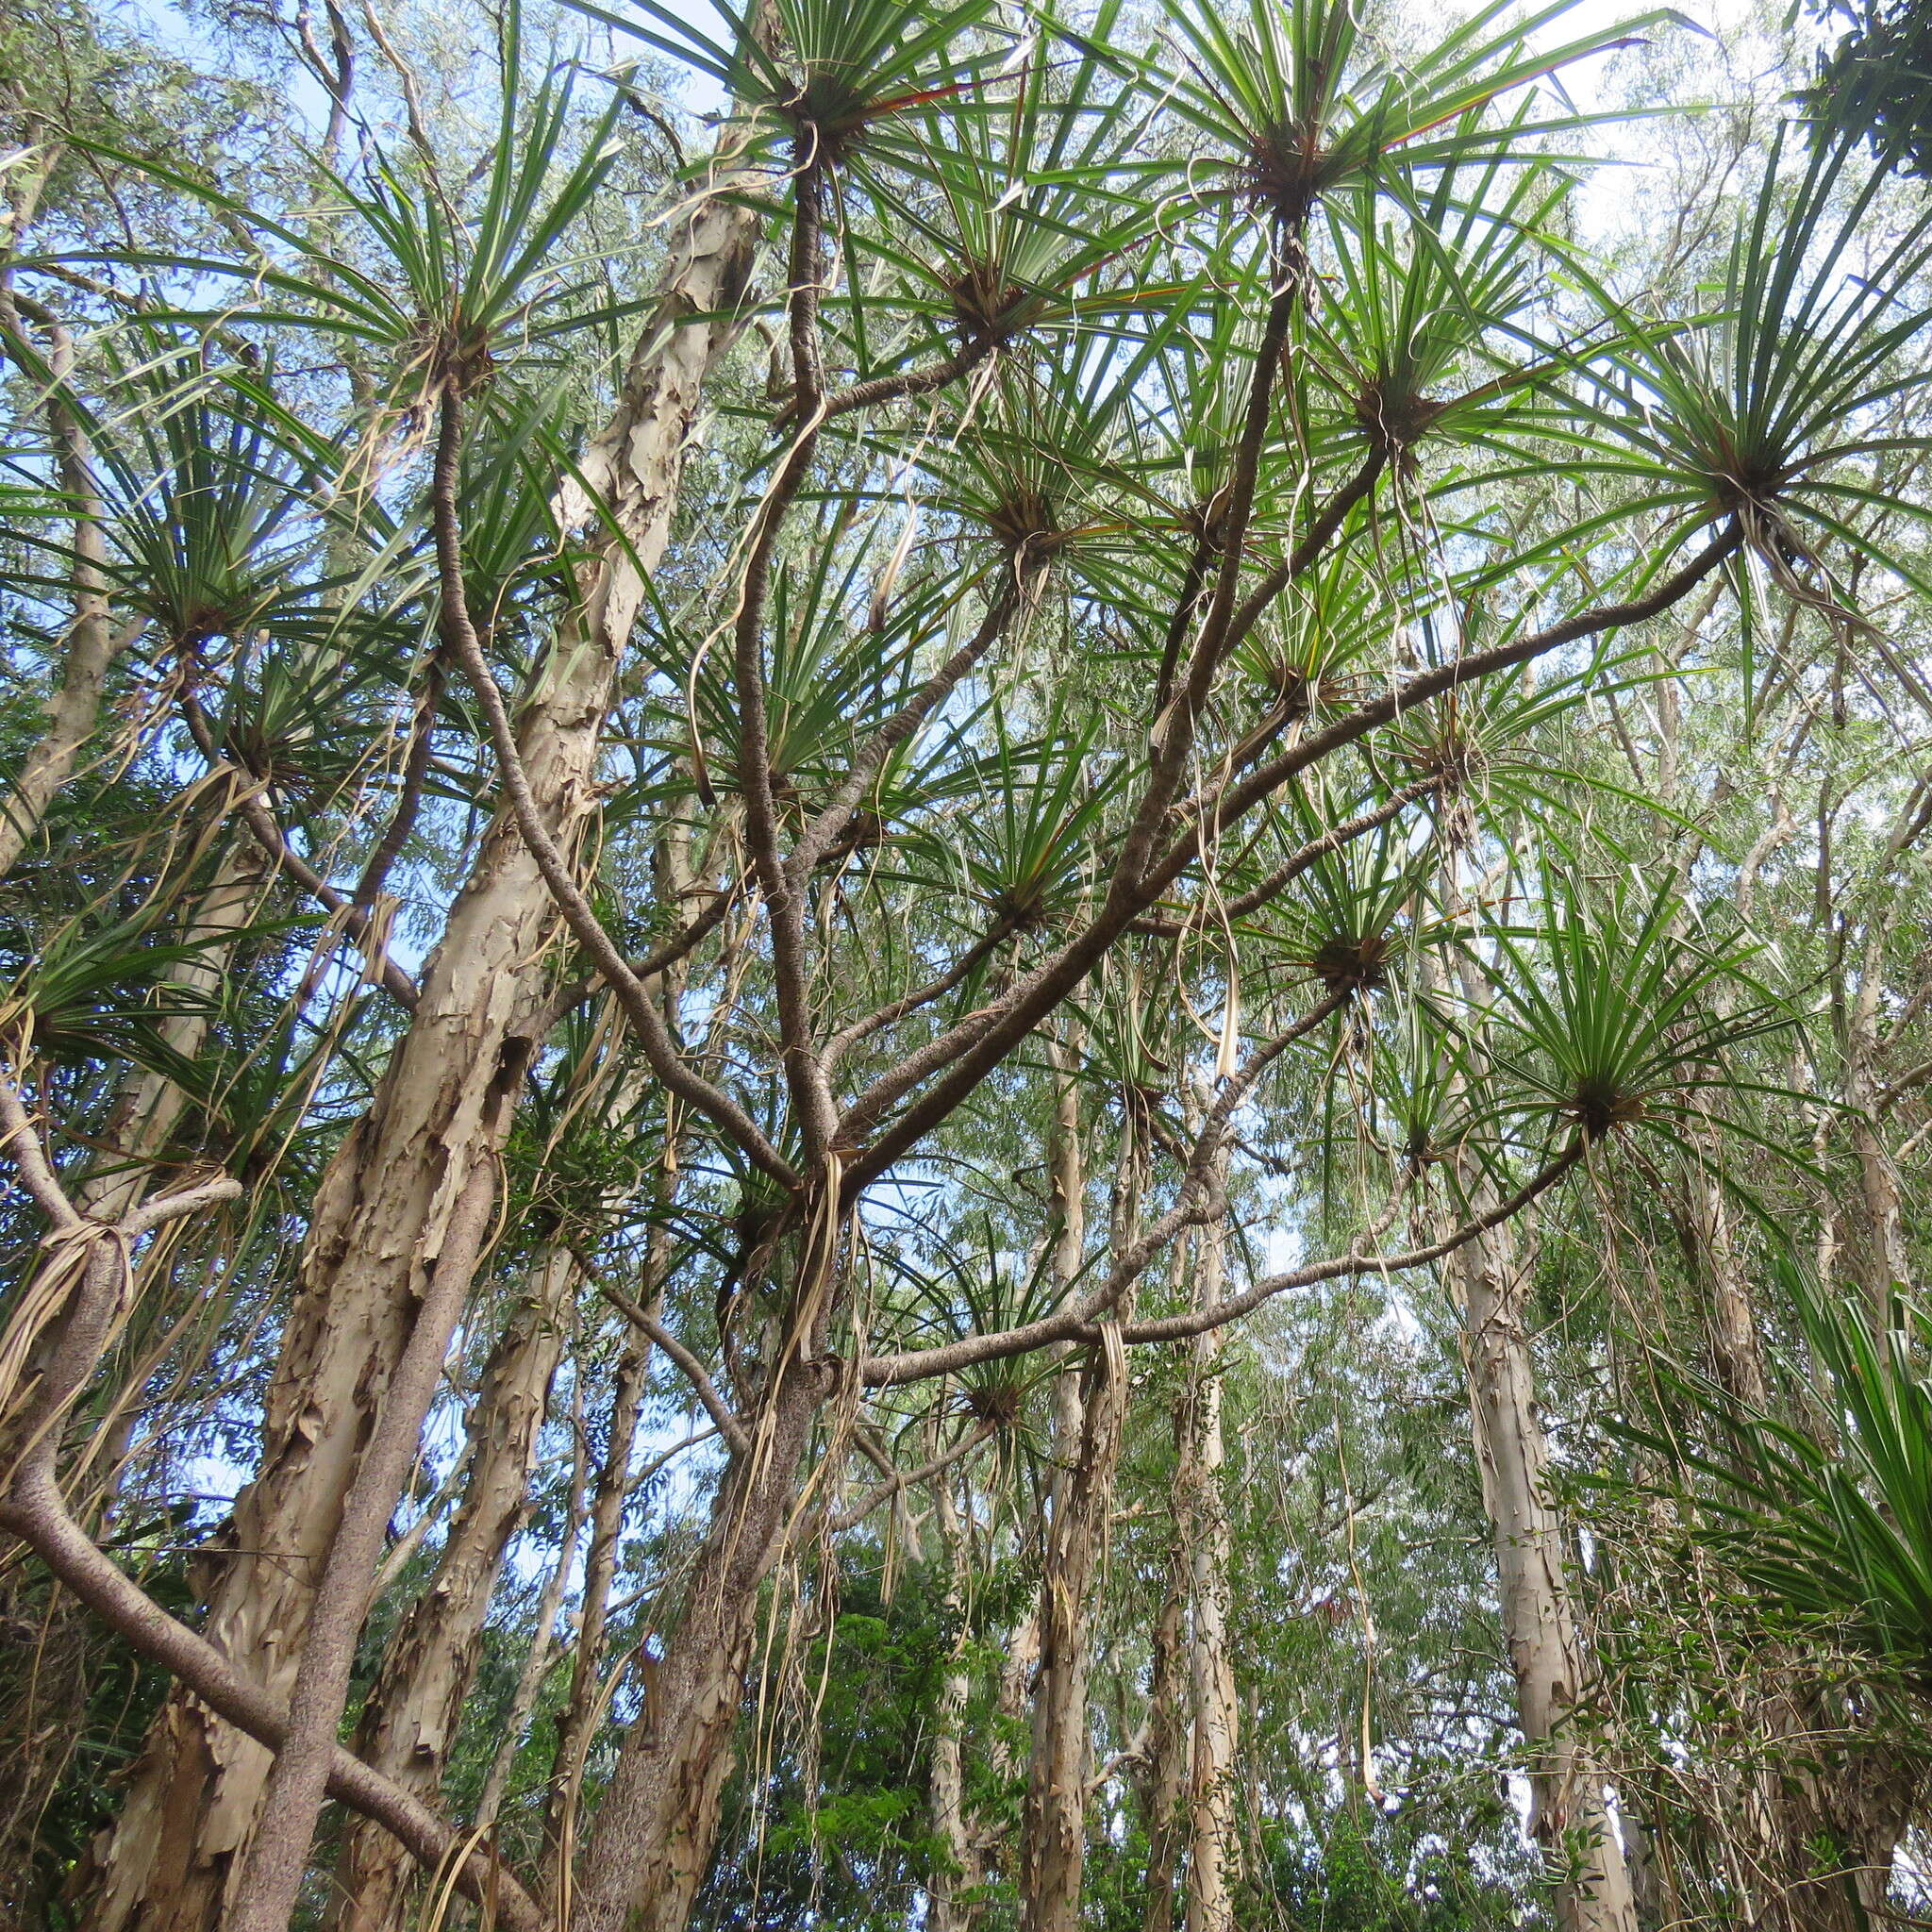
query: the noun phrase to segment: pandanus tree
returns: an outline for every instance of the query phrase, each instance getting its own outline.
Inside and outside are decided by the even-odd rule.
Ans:
[[[1180,1344],[1191,1362],[1176,1491],[1200,1538],[1174,1587],[1191,1633],[1190,1923],[1232,1922],[1234,1713],[1214,1337],[1290,1292],[1436,1267],[1488,1279],[1524,1213],[1634,1146],[1732,1129],[1707,1095],[1765,1023],[1737,946],[1676,947],[1665,877],[1620,941],[1574,877],[1601,856],[1546,740],[1567,710],[1641,681],[1644,626],[1700,608],[1838,608],[1852,572],[1910,568],[1871,527],[1878,464],[1918,453],[1925,226],[1881,220],[1881,177],[1842,147],[1763,170],[1719,281],[1652,309],[1617,297],[1563,240],[1580,117],[1558,77],[1673,18],[1587,35],[1491,6],[1397,50],[1341,3],[1112,7],[1071,24],[965,5],[780,0],[704,29],[669,7],[583,5],[614,42],[687,62],[731,99],[716,152],[667,184],[662,220],[615,260],[596,238],[629,129],[630,77],[586,117],[575,69],[537,70],[513,8],[500,26],[497,124],[475,168],[439,156],[420,101],[298,211],[150,169],[233,246],[20,251],[11,278],[143,291],[83,354],[19,301],[4,319],[16,373],[44,399],[15,463],[40,563],[15,586],[64,669],[14,824],[34,838],[123,678],[141,755],[218,791],[258,874],[321,929],[285,986],[287,1051],[194,1110],[200,1173],[99,1206],[85,1193],[86,1119],[61,1114],[58,945],[24,935],[0,1131],[46,1250],[8,1305],[4,1523],[75,1596],[175,1679],[95,1857],[91,1924],[281,1932],[299,1904],[325,1797],[359,1813],[336,1869],[340,1923],[399,1924],[409,1884],[379,1834],[518,1930],[683,1926],[712,1862],[764,1613],[796,1593],[801,1553],[1013,1446],[1050,1399],[1022,1921],[1056,1932],[1080,1918],[1097,1603],[1136,1360]],[[254,1468],[214,1536],[192,1624],[169,1616],[75,1520],[62,1487],[178,1217],[248,1190],[230,1260],[261,1271],[274,1368],[248,1391]],[[571,1374],[587,1576],[541,1845],[514,1871],[475,1822],[442,1816],[437,1780],[524,1503],[566,1329],[601,1305],[625,1333],[609,1390],[580,1334]],[[1634,1924],[1604,1790],[1555,1707],[1587,1691],[1529,1382],[1515,1358],[1475,1389],[1479,1446],[1517,1445],[1515,1516],[1491,1498],[1500,1563],[1533,1543],[1543,1571],[1515,1592],[1555,1650],[1517,1670],[1561,1916],[1578,1927]],[[643,1390],[655,1363],[704,1419],[703,1528],[626,1650],[607,1636]],[[384,1551],[457,1338],[483,1357],[463,1500],[343,1743],[371,1595],[408,1568]],[[938,1269],[987,1146],[1021,1122],[1047,1173],[967,1263]],[[1227,1265],[1231,1201],[1294,1169],[1321,1179],[1281,1212],[1290,1266]],[[179,1080],[188,1048],[130,1027],[93,1049]],[[178,931],[182,956],[234,941],[212,899]],[[1532,852],[1523,823],[1560,797],[1579,829]],[[1507,1286],[1474,1321],[1473,1357],[1520,1316]],[[609,1416],[591,1503],[583,1412]],[[169,1364],[165,1320],[151,1327],[145,1399]],[[1251,1166],[1256,1121],[1292,1154]],[[208,996],[185,965],[163,1000]]]

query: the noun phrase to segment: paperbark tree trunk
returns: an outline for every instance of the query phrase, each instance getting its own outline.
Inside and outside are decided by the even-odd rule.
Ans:
[[[507,813],[494,822],[423,976],[417,1006],[367,1112],[349,1134],[320,1186],[266,1410],[261,1469],[239,1499],[223,1541],[204,1629],[232,1663],[280,1700],[288,1695],[314,1590],[384,1389],[401,1353],[457,1205],[480,1167],[495,1163],[534,1041],[527,1032],[547,990],[555,916],[549,890]],[[629,542],[600,544],[581,633],[560,639],[517,724],[520,752],[542,820],[568,847],[593,799],[602,726],[648,572],[663,553],[680,468],[707,375],[732,339],[761,217],[717,194],[699,200],[675,239],[656,311],[646,323],[611,425],[589,449],[581,470]],[[173,1695],[158,1719],[102,1858],[103,1877],[87,1916],[91,1932],[213,1932],[248,1839],[269,1769],[269,1754],[185,1693]],[[574,483],[563,507],[572,528],[592,525],[581,489]]]
[[[1232,1932],[1235,1921],[1232,1885],[1237,1867],[1236,1814],[1239,1707],[1227,1631],[1232,1554],[1230,1524],[1222,1488],[1224,1453],[1222,1419],[1222,1328],[1210,1328],[1196,1340],[1188,1448],[1183,1467],[1191,1573],[1191,1712],[1192,1732],[1187,1932]],[[1196,1299],[1203,1308],[1218,1306],[1224,1295],[1225,1226],[1218,1220],[1200,1232]]]
[[[1588,1687],[1591,1671],[1574,1618],[1566,1571],[1564,1528],[1550,1499],[1547,1443],[1539,1411],[1523,1306],[1530,1273],[1512,1228],[1506,1224],[1458,1250],[1449,1262],[1450,1278],[1465,1320],[1465,1362],[1483,1497],[1493,1533],[1500,1588],[1503,1631],[1517,1689],[1519,1723],[1532,1753],[1530,1826],[1555,1874],[1558,1921],[1565,1932],[1638,1932],[1634,1900],[1624,1854],[1605,1800],[1605,1783],[1575,1733],[1572,1714]]]
[[[749,1433],[750,1450],[732,1458],[713,1505],[710,1528],[693,1570],[683,1617],[660,1661],[643,1660],[644,1706],[625,1733],[615,1773],[597,1813],[566,1923],[572,1932],[681,1932],[710,1859],[758,1622],[760,1588],[785,1543],[798,1497],[797,1472],[825,1391],[818,1372],[803,1361],[796,1350]]]
[[[1058,1466],[1042,1547],[1039,1620],[1040,1661],[1035,1684],[1030,1757],[1019,1849],[1019,1885],[1022,1932],[1071,1932],[1078,1924],[1084,1864],[1089,1733],[1090,1599],[1094,1574],[1103,1557],[1129,1390],[1123,1350],[1092,1349],[1079,1371],[1064,1370],[1058,1383],[1054,1439]],[[1084,1174],[1076,1088],[1066,1064],[1057,1059],[1062,1074],[1051,1169],[1061,1228],[1054,1257],[1057,1280],[1071,1285],[1084,1258]],[[1129,1126],[1113,1213],[1115,1245],[1129,1238],[1137,1216],[1138,1160]]]
[[[46,330],[51,342],[47,370],[53,380],[44,409],[59,485],[73,504],[70,621],[64,637],[59,686],[45,702],[43,731],[28,750],[0,806],[0,877],[6,877],[37,834],[52,800],[75,772],[81,754],[97,726],[113,661],[133,633],[113,628],[108,593],[102,508],[93,480],[92,449],[80,416],[66,402],[63,390],[73,369],[74,346],[69,331],[57,316],[18,293],[0,276],[0,323],[17,331],[24,310]]]
[[[1063,1407],[1055,1441],[1070,1462],[1047,1532],[1041,1591],[1041,1657],[1034,1705],[1032,1747],[1020,1847],[1021,1924],[1024,1932],[1074,1932],[1079,1924],[1084,1858],[1089,1732],[1088,1690],[1091,1657],[1091,1593],[1105,1547],[1113,1480],[1119,1457],[1129,1385],[1118,1359],[1098,1349],[1080,1372],[1064,1376],[1074,1391]]]
[[[475,1445],[467,1488],[426,1591],[409,1608],[388,1649],[358,1725],[357,1756],[434,1806],[464,1701],[474,1680],[484,1622],[508,1545],[527,1512],[529,1482],[563,1334],[580,1275],[569,1255],[554,1248],[546,1252],[486,1366],[470,1430]],[[387,1833],[358,1818],[344,1832],[336,1868],[333,1923],[342,1932],[403,1932],[410,1918],[415,1865],[407,1851]]]
[[[1025,1765],[1016,1740],[1026,1732],[1040,1657],[1038,1600],[1037,1595],[1007,1635],[996,1699],[998,1723],[989,1749],[990,1769],[1001,1785],[1009,1789],[1023,1778]],[[996,1875],[1010,1879],[1017,1888],[1020,1859],[1014,1833],[991,1821],[978,1818],[972,1825],[975,1870],[983,1883]]]
[[[929,1793],[930,1826],[952,1869],[935,1874],[929,1890],[929,1932],[967,1932],[977,1913],[961,1895],[976,1884],[974,1848],[965,1817],[962,1732],[971,1682],[967,1662],[972,1639],[967,1620],[969,1554],[952,1492],[953,1472],[945,1472],[934,1485],[940,1532],[948,1565],[948,1583],[943,1610],[955,1634],[936,1705]]]
[[[1165,1591],[1152,1638],[1144,1812],[1148,1845],[1142,1932],[1171,1932],[1174,1922],[1175,1885],[1184,1843],[1185,1812],[1192,1742],[1187,1624],[1192,1568],[1185,1526],[1177,1507]],[[1191,1392],[1182,1389],[1174,1420],[1177,1451],[1184,1457]],[[1177,1506],[1181,1480],[1177,1472],[1174,1491]]]

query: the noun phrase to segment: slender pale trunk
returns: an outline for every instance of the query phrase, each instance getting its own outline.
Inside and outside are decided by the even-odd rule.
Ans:
[[[615,1773],[598,1811],[566,1924],[575,1932],[681,1932],[709,1861],[757,1628],[760,1589],[792,1527],[799,1466],[825,1391],[819,1372],[798,1359],[798,1350],[764,1404],[748,1452],[733,1457],[713,1507],[710,1528],[695,1564],[680,1624],[660,1660],[644,1669],[644,1708],[625,1732]]]
[[[113,661],[133,633],[111,625],[102,508],[93,481],[92,450],[80,417],[66,400],[65,387],[73,373],[75,344],[59,319],[0,282],[0,322],[17,330],[23,309],[44,327],[52,342],[46,373],[52,383],[43,405],[58,483],[73,506],[70,621],[62,640],[58,687],[45,700],[42,732],[29,748],[0,807],[0,878],[9,873],[38,831],[53,799],[73,774],[98,724]],[[28,382],[42,380],[28,369]]]
[[[650,1345],[642,1335],[627,1327],[613,1377],[609,1432],[592,1493],[583,1592],[572,1642],[571,1683],[557,1721],[557,1739],[546,1812],[544,1845],[550,1881],[569,1866],[576,1794],[590,1741],[601,1716],[601,1671],[607,1621],[620,1548],[632,1457],[650,1357]]]
[[[1236,1807],[1239,1707],[1227,1630],[1232,1555],[1231,1529],[1223,1491],[1222,1329],[1212,1327],[1196,1340],[1188,1447],[1182,1469],[1191,1567],[1192,1622],[1190,1679],[1192,1740],[1189,1814],[1188,1932],[1231,1932],[1235,1923],[1232,1885],[1237,1864]],[[1200,1232],[1196,1292],[1198,1307],[1211,1308],[1223,1300],[1225,1228],[1219,1219]]]
[[[433,1806],[437,1799],[464,1700],[474,1680],[485,1619],[510,1540],[525,1518],[540,1433],[579,1274],[568,1254],[551,1248],[540,1261],[485,1369],[471,1426],[475,1445],[466,1490],[428,1587],[407,1613],[384,1657],[357,1729],[356,1755]],[[359,1818],[345,1830],[336,1870],[334,1924],[345,1932],[404,1932],[411,1914],[415,1861],[390,1834]]]
[[[204,1630],[234,1664],[279,1701],[288,1695],[314,1593],[384,1391],[407,1343],[460,1202],[496,1166],[547,990],[555,917],[548,889],[507,814],[495,820],[422,978],[417,1006],[367,1112],[347,1137],[319,1188],[264,1420],[262,1464],[224,1532]],[[676,236],[657,311],[647,323],[612,425],[588,451],[583,469],[630,542],[607,545],[587,593],[585,626],[558,641],[517,724],[521,756],[542,820],[568,845],[593,802],[601,730],[644,585],[665,544],[682,456],[696,420],[703,380],[730,341],[760,222],[757,213],[713,196],[701,201]],[[178,1692],[157,1719],[106,1855],[106,1874],[88,1919],[92,1932],[214,1932],[269,1774],[269,1753]],[[564,508],[572,526],[592,521],[574,484]]]
[[[1042,1546],[1039,1621],[1040,1661],[1035,1689],[1030,1758],[1021,1829],[1019,1886],[1023,1932],[1071,1932],[1078,1924],[1084,1863],[1088,1762],[1091,1592],[1107,1546],[1111,1498],[1129,1391],[1123,1350],[1092,1349],[1079,1371],[1064,1370],[1056,1386],[1056,1479]],[[1078,1208],[1085,1187],[1076,1088],[1066,1057],[1056,1056],[1060,1080],[1051,1174],[1062,1230],[1054,1254],[1057,1279],[1070,1284],[1083,1259],[1084,1225]],[[1129,1238],[1138,1216],[1139,1151],[1131,1121],[1126,1129],[1113,1216],[1116,1243]]]
[[[941,1540],[948,1565],[944,1614],[955,1634],[934,1710],[929,1800],[930,1827],[950,1868],[934,1875],[929,1888],[928,1932],[967,1932],[976,1913],[959,1895],[975,1884],[974,1849],[965,1816],[962,1740],[965,1710],[972,1685],[967,1661],[972,1642],[967,1612],[970,1556],[953,1495],[953,1472],[946,1472],[934,1484]]]
[[[485,1829],[494,1824],[544,1677],[551,1662],[554,1639],[585,1522],[584,1493],[588,1460],[582,1407],[582,1371],[580,1362],[574,1375],[572,1392],[573,1450],[565,1530],[538,1604],[529,1642],[477,1802],[473,1826]]]
[[[96,1219],[119,1219],[152,1185],[151,1170],[184,1110],[188,1096],[175,1082],[147,1069],[132,1068],[125,1079],[100,1141],[100,1149],[78,1191],[78,1205]],[[217,997],[231,965],[233,936],[257,917],[270,865],[257,842],[238,826],[222,842],[211,880],[192,913],[181,938],[198,949],[171,967],[168,980],[208,1002]],[[159,1028],[165,1044],[184,1060],[194,1061],[206,1042],[209,1016],[198,1003],[194,1009],[170,1015]]]
[[[1740,1261],[1733,1211],[1721,1174],[1713,1164],[1688,1174],[1694,1272],[1702,1280],[1712,1359],[1721,1382],[1732,1396],[1757,1411],[1766,1407],[1767,1394],[1762,1349],[1752,1294]]]
[[[1858,1177],[1858,1240],[1854,1247],[1874,1325],[1881,1334],[1890,1325],[1892,1297],[1911,1284],[1910,1265],[1906,1247],[1898,1174],[1879,1126],[1878,1005],[1885,980],[1876,946],[1869,949],[1859,989],[1847,1015],[1845,1086],[1848,1131]]]
[[[1565,1932],[1636,1932],[1635,1904],[1625,1860],[1606,1803],[1604,1777],[1590,1762],[1571,1719],[1591,1675],[1567,1583],[1564,1528],[1550,1497],[1548,1448],[1539,1411],[1523,1306],[1530,1271],[1507,1223],[1457,1251],[1447,1267],[1465,1322],[1465,1359],[1483,1499],[1493,1531],[1505,1641],[1516,1683],[1519,1724],[1531,1752],[1531,1829],[1556,1872],[1558,1920]]]
[[[1142,1932],[1171,1932],[1174,1920],[1174,1886],[1184,1842],[1184,1815],[1191,1747],[1186,1622],[1192,1563],[1178,1522],[1168,1558],[1168,1579],[1152,1636],[1143,1810],[1148,1844]],[[1185,1413],[1175,1414],[1177,1444],[1185,1423]],[[1178,1406],[1184,1411],[1187,1398],[1184,1392]]]
[[[1113,1479],[1119,1458],[1129,1384],[1118,1358],[1097,1350],[1078,1374],[1065,1374],[1074,1391],[1063,1408],[1056,1439],[1059,1454],[1070,1461],[1045,1541],[1041,1605],[1041,1657],[1034,1705],[1033,1738],[1020,1847],[1022,1932],[1074,1932],[1080,1922],[1089,1749],[1089,1686],[1091,1591],[1106,1543]]]
[[[1027,1724],[1040,1660],[1040,1621],[1037,1596],[1008,1634],[996,1698],[999,1722],[989,1751],[990,1768],[1002,1785],[1017,1779],[1023,1768],[1015,1741]],[[1020,1858],[1013,1833],[1005,1828],[990,1828],[987,1820],[975,1821],[974,1839],[976,1871],[983,1880],[996,1874],[1010,1877],[1017,1887]]]
[[[602,1674],[606,1627],[629,1491],[633,1451],[651,1357],[650,1342],[642,1333],[626,1324],[613,1382],[609,1431],[593,1494],[585,1578],[575,1638],[572,1676],[564,1707],[558,1714],[543,1837],[545,1887],[554,1891],[572,1857],[575,1812],[587,1754],[603,1714]],[[656,1219],[647,1239],[641,1291],[646,1311],[659,1320],[671,1250],[669,1225]],[[657,854],[657,884],[667,903],[677,904],[691,879],[687,840],[678,835],[661,843]],[[656,1183],[659,1208],[670,1206],[682,1139],[674,1127]],[[658,984],[667,1018],[675,1028],[689,970],[681,963],[663,975]],[[621,1096],[614,1111],[621,1117],[626,1096]]]

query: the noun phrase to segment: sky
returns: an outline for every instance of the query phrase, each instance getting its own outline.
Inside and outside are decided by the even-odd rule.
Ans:
[[[1586,229],[1612,229],[1641,216],[1641,192],[1629,171],[1641,168],[1655,149],[1655,135],[1643,122],[1630,122],[1604,129],[1592,148],[1619,164],[1600,171],[1583,192],[1580,208]],[[175,0],[119,0],[124,10],[182,57],[206,66],[218,65],[219,56],[199,25],[186,18]],[[1650,9],[1653,0],[1578,0],[1565,16],[1543,31],[1549,44],[1607,30]],[[1733,28],[1750,18],[1758,0],[1674,0],[1674,10],[1696,28],[1714,33]],[[1604,107],[1612,74],[1613,57],[1578,64],[1564,73],[1564,83],[1578,108],[1587,111]],[[719,113],[725,105],[723,90],[711,76],[687,67],[680,95],[687,111],[698,118]],[[658,0],[699,33],[717,39],[727,38],[729,29],[710,0]],[[326,101],[314,78],[291,62],[288,83],[318,132],[325,116]],[[606,0],[611,11],[623,13],[625,0]]]

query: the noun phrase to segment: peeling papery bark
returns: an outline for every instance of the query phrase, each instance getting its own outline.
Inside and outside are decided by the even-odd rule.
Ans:
[[[371,1427],[471,1174],[495,1158],[534,1041],[527,1036],[549,920],[544,888],[518,845],[498,832],[453,911],[446,938],[425,970],[419,1006],[366,1114],[348,1136],[321,1183],[265,1413],[263,1462],[202,1565],[214,1573],[204,1632],[232,1663],[283,1703],[289,1697],[310,1606]],[[177,1691],[158,1718],[108,1844],[92,1923],[104,1932],[135,1925],[179,1932],[217,1925],[269,1772],[269,1754]],[[561,781],[577,775],[577,758],[552,768]]]
[[[1188,1431],[1177,1490],[1186,1499],[1187,1541],[1191,1560],[1192,1630],[1189,1648],[1191,1738],[1187,1932],[1232,1932],[1234,1918],[1233,1880],[1237,1871],[1236,1797],[1239,1707],[1228,1638],[1232,1546],[1230,1524],[1222,1487],[1224,1462],[1221,1358],[1224,1331],[1213,1327],[1196,1339]],[[1196,1306],[1210,1309],[1221,1302],[1224,1277],[1225,1222],[1217,1219],[1199,1234]]]
[[[358,1725],[355,1755],[432,1806],[436,1804],[463,1703],[475,1679],[485,1617],[511,1540],[525,1517],[541,1427],[579,1276],[570,1255],[551,1248],[535,1266],[484,1371],[470,1427],[475,1448],[467,1487],[431,1578],[390,1642]],[[415,1862],[392,1837],[363,1821],[353,1821],[343,1834],[332,1888],[332,1924],[342,1932],[403,1932],[412,1919]]]
[[[1089,1350],[1082,1367],[1063,1369],[1055,1389],[1055,1476],[1041,1555],[1039,1621],[1040,1660],[1034,1687],[1031,1746],[1019,1846],[1019,1886],[1022,1932],[1071,1932],[1079,1924],[1088,1787],[1091,1593],[1107,1548],[1113,1481],[1119,1461],[1130,1389],[1122,1347]],[[1066,1054],[1055,1055],[1060,1077],[1051,1165],[1055,1208],[1062,1222],[1054,1257],[1056,1279],[1070,1289],[1084,1260],[1083,1168],[1077,1091]],[[1116,1253],[1131,1242],[1138,1220],[1141,1174],[1138,1142],[1131,1128],[1124,1137],[1111,1233]]]
[[[1091,1602],[1095,1574],[1104,1556],[1114,1475],[1118,1466],[1129,1384],[1118,1362],[1097,1350],[1083,1371],[1062,1374],[1072,1395],[1062,1402],[1056,1431],[1057,1454],[1069,1461],[1047,1533],[1041,1594],[1040,1661],[1034,1698],[1032,1746],[1019,1846],[1022,1932],[1072,1932],[1080,1924],[1089,1751],[1089,1678],[1091,1657]]]
[[[976,1884],[974,1848],[965,1815],[962,1733],[971,1680],[965,1662],[971,1640],[966,1615],[970,1576],[970,1555],[952,1493],[954,1475],[949,1470],[934,1483],[934,1497],[948,1579],[943,1609],[956,1633],[935,1706],[928,1802],[931,1830],[951,1868],[933,1876],[929,1891],[928,1924],[931,1932],[967,1932],[977,1913],[959,1895]]]
[[[693,1569],[680,1622],[657,1660],[639,1658],[644,1680],[643,1707],[625,1731],[612,1780],[598,1808],[573,1890],[568,1932],[682,1932],[713,1852],[724,1785],[734,1761],[733,1741],[758,1622],[760,1589],[794,1527],[799,1467],[826,1391],[821,1375],[794,1354],[755,1424],[747,1424],[752,1446],[732,1457],[712,1505],[710,1526]]]
[[[1591,1677],[1570,1596],[1563,1525],[1550,1499],[1548,1449],[1539,1410],[1523,1305],[1531,1272],[1507,1224],[1489,1230],[1452,1256],[1446,1271],[1464,1320],[1465,1362],[1482,1496],[1492,1529],[1506,1647],[1516,1684],[1519,1724],[1530,1754],[1531,1829],[1554,1875],[1558,1920],[1565,1932],[1639,1932],[1635,1905],[1624,1850],[1606,1799],[1606,1782],[1575,1731],[1574,1714]]]
[[[262,1463],[202,1568],[210,1577],[205,1632],[229,1660],[280,1702],[289,1693],[314,1592],[372,1423],[456,1209],[474,1174],[499,1156],[547,993],[556,914],[549,887],[508,814],[495,820],[423,974],[417,1005],[365,1115],[349,1133],[319,1187],[264,1419]],[[648,572],[661,556],[704,380],[732,340],[760,223],[756,211],[707,196],[679,226],[656,313],[648,318],[612,424],[586,456],[582,475],[606,501],[630,546],[605,542],[589,591],[587,624],[558,640],[517,720],[518,749],[541,822],[570,850],[594,800],[602,729]],[[154,1724],[118,1823],[100,1850],[90,1932],[216,1932],[269,1774],[269,1753],[178,1690]],[[592,524],[586,500],[563,506],[572,525]]]
[[[1209,1328],[1190,1342],[1174,1413],[1175,1469],[1170,1491],[1174,1530],[1164,1604],[1156,1626],[1150,1704],[1149,1855],[1143,1932],[1168,1932],[1174,1921],[1174,1878],[1186,1858],[1185,1924],[1189,1932],[1227,1932],[1233,1926],[1239,1707],[1228,1645],[1231,1529],[1220,1485],[1224,1457],[1221,1411],[1223,1329]],[[1193,1238],[1193,1304],[1201,1311],[1219,1307],[1224,1285],[1225,1221],[1217,1216]],[[1225,1152],[1215,1162],[1217,1189],[1225,1190]]]
[[[1893,1322],[1893,1298],[1912,1284],[1911,1266],[1905,1241],[1899,1177],[1879,1124],[1877,1062],[1878,1051],[1876,1000],[1883,977],[1873,971],[1848,1013],[1844,1087],[1847,1129],[1857,1174],[1856,1255],[1875,1333],[1884,1334]]]

